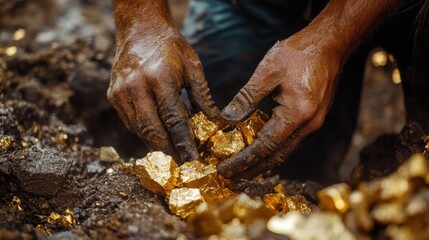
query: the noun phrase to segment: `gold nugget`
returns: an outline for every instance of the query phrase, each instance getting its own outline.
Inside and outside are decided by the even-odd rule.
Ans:
[[[43,233],[48,236],[51,236],[53,234],[52,230],[48,228],[45,226],[41,225],[37,225],[35,228],[35,230],[36,230]]]
[[[256,110],[249,118],[242,123],[238,124],[238,127],[243,135],[245,143],[249,145],[253,142],[256,137],[258,132],[262,129],[264,125],[269,119],[269,118],[265,113],[260,110]]]
[[[210,165],[205,165],[197,160],[193,160],[195,161],[185,163],[178,168],[179,174],[178,172],[179,180],[179,185],[183,185],[184,187],[191,188],[203,188],[206,184],[216,180],[217,176],[217,172],[216,168]]]
[[[340,183],[342,184],[336,184],[319,191],[317,195],[320,203],[320,207],[327,210],[334,211],[338,211],[339,213],[343,213],[347,212],[350,206],[348,199],[351,191],[350,187],[346,184],[344,183]]]
[[[284,214],[288,212],[289,210],[286,200],[287,199],[282,186],[283,185],[279,184],[274,188],[276,192],[277,193],[268,194],[264,195],[263,200],[267,207],[272,209],[280,213]]]
[[[266,207],[264,203],[260,200],[250,198],[248,195],[243,193],[236,196],[232,211],[234,216],[242,221],[243,223],[248,224],[254,221],[259,219],[266,220],[270,219],[275,213],[273,210]]]
[[[8,150],[12,147],[13,141],[11,137],[9,136],[1,136],[0,139],[0,148],[1,152],[5,153]]]
[[[67,209],[66,209],[64,214],[60,214],[55,212],[51,212],[47,219],[48,223],[58,225],[64,228],[70,228],[75,226],[79,224],[79,223],[75,218],[74,214],[71,210]]]
[[[204,202],[204,200],[201,194],[199,189],[193,188],[177,188],[172,190],[169,199],[169,207],[172,213],[184,219],[191,215],[195,214],[196,209],[200,204]]]
[[[197,208],[194,215],[190,215],[187,221],[188,225],[197,235],[201,236],[205,236],[215,234],[219,234],[222,230],[222,221],[220,220],[218,212],[215,206],[211,205],[207,203],[201,203]]]
[[[397,172],[401,177],[409,179],[414,178],[422,178],[424,179],[429,173],[429,167],[426,160],[424,156],[419,154],[415,154],[405,163],[398,168]]]
[[[356,221],[357,225],[360,229],[366,231],[366,232],[371,231],[374,225],[374,222],[370,215],[369,210],[367,199],[365,199],[364,195],[359,191],[354,191],[354,192],[350,194],[349,199],[351,211],[352,220]]]
[[[204,198],[209,198],[214,201],[219,203],[232,196],[235,195],[232,191],[225,187],[218,175],[215,167],[210,165],[206,165],[202,163],[197,160],[193,160],[195,161],[185,163],[177,169],[178,173],[177,176],[179,176],[177,186],[181,187],[194,188],[198,188],[204,196]]]
[[[220,159],[225,159],[239,152],[244,149],[245,145],[243,137],[241,133],[236,129],[229,132],[218,131],[213,137],[211,137],[208,143],[208,148],[211,153],[216,157]]]
[[[151,152],[146,155],[143,159],[138,159],[134,166],[127,170],[136,175],[140,180],[142,186],[152,192],[158,194],[164,195],[168,195],[172,189],[176,186],[177,178],[177,172],[176,170],[178,167],[177,163],[169,156],[161,152]],[[127,165],[124,165],[125,168],[128,168]]]
[[[289,211],[297,211],[303,214],[309,214],[313,212],[316,208],[316,206],[309,202],[308,202],[304,196],[298,194],[290,197],[287,197],[286,201]]]
[[[212,122],[205,116],[203,112],[199,112],[193,116],[190,120],[190,125],[196,139],[197,139],[198,143],[199,146],[203,145],[206,141],[218,131],[218,125]]]
[[[23,211],[23,208],[21,206],[21,200],[16,196],[14,196],[12,200],[9,204],[10,207],[14,208],[14,209],[19,211]]]

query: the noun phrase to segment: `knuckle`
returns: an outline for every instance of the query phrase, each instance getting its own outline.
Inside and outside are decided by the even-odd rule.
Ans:
[[[187,122],[185,118],[175,113],[171,113],[166,116],[165,122],[165,126],[169,129],[173,129],[181,127],[187,124]]]
[[[124,91],[128,91],[126,92],[131,93],[142,88],[143,84],[145,78],[140,75],[142,74],[134,74],[130,76],[129,76],[126,82],[122,85],[122,90]]]
[[[237,98],[237,100],[241,105],[246,106],[255,107],[255,99],[248,86],[246,86],[241,89],[236,98]]]
[[[319,106],[318,108],[318,104],[312,101],[303,101],[300,103],[299,110],[299,116],[305,121],[312,120],[317,113]]]
[[[109,87],[106,94],[108,100],[112,105],[113,103],[113,92],[112,87]]]
[[[159,142],[159,140],[163,140],[162,134],[160,134],[159,130],[154,126],[153,125],[141,124],[139,127],[138,132],[139,133],[137,133],[140,138],[144,139],[148,142],[151,141],[155,142]]]
[[[165,75],[165,71],[166,71],[165,67],[167,63],[166,62],[162,64],[158,63],[154,64],[149,63],[144,65],[141,70],[144,75],[150,80],[152,81],[156,81],[160,78],[158,77],[161,76]]]
[[[112,105],[116,105],[117,101],[121,98],[122,94],[120,87],[116,86],[119,84],[115,84],[115,85],[109,87],[107,93],[107,98]]]
[[[277,150],[279,146],[278,142],[270,138],[263,136],[260,138],[259,139],[259,145],[260,143],[259,151],[258,155],[259,155],[262,157],[267,157],[271,155]]]
[[[321,114],[317,116],[312,122],[310,126],[310,129],[313,131],[320,129],[323,125],[325,118],[324,114]]]

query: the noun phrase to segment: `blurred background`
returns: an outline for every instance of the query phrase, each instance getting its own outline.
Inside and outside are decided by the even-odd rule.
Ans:
[[[7,99],[20,98],[34,103],[45,111],[55,113],[63,122],[84,125],[88,133],[83,141],[96,146],[113,145],[122,155],[138,157],[144,154],[146,150],[139,139],[129,134],[122,125],[105,97],[114,55],[114,37],[115,32],[110,1],[70,0],[49,0],[41,1],[19,0],[0,0],[0,64],[3,68],[4,73],[0,79],[2,93]],[[352,145],[342,166],[342,176],[346,177],[358,162],[360,150],[384,133],[398,133],[404,125],[405,119],[400,75],[395,65],[394,56],[377,47],[368,58],[362,95],[358,125],[354,135]],[[188,4],[186,0],[169,0],[172,16],[179,28],[186,14]],[[13,67],[12,73],[8,75],[6,70]]]

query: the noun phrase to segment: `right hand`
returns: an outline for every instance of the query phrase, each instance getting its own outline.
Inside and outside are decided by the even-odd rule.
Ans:
[[[132,34],[128,34],[124,39],[119,39],[109,88],[107,93],[107,97],[118,113],[121,119],[128,129],[136,134],[141,138],[154,150],[162,151],[172,156],[177,161],[181,162],[194,160],[199,158],[193,134],[189,126],[189,117],[181,96],[181,91],[185,88],[193,106],[197,111],[201,110],[212,120],[218,119],[220,112],[212,100],[199,58],[184,38],[176,28],[167,24],[161,24],[153,27],[153,32],[135,30]]]

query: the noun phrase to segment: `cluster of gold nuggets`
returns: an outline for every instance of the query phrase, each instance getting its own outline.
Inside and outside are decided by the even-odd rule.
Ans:
[[[284,194],[281,184],[275,189],[276,193],[266,195],[263,200],[251,198],[243,193],[237,195],[227,187],[228,181],[217,173],[216,166],[219,162],[240,151],[253,142],[257,134],[262,128],[268,118],[262,111],[256,111],[245,121],[237,125],[237,128],[227,132],[219,129],[218,125],[212,122],[201,112],[191,118],[190,124],[195,136],[202,160],[195,160],[179,166],[171,157],[161,152],[152,152],[142,159],[138,159],[134,164],[124,164],[123,169],[138,176],[143,187],[157,194],[165,196],[172,213],[188,221],[189,226],[198,234],[202,236],[211,235],[217,235],[223,238],[228,238],[246,233],[246,227],[257,219],[266,221],[275,215],[275,210],[285,213],[291,210],[295,210],[304,213],[310,213],[315,207],[302,196],[298,195],[289,197]]]
[[[321,190],[318,194],[320,210],[300,195],[286,196],[281,185],[276,186],[273,194],[266,194],[262,199],[253,199],[243,193],[237,194],[228,189],[228,180],[217,174],[216,165],[224,159],[240,151],[254,140],[268,118],[258,110],[248,119],[229,132],[222,131],[201,112],[191,118],[191,125],[201,152],[201,159],[186,163],[180,166],[170,157],[161,152],[153,152],[131,164],[124,164],[123,168],[139,177],[143,187],[157,194],[164,195],[172,213],[187,220],[189,226],[200,236],[211,236],[217,239],[245,238],[251,223],[259,219],[267,222],[267,229],[274,233],[285,235],[292,239],[368,239],[376,231],[385,231],[384,234],[394,239],[429,239],[429,166],[422,155],[416,155],[394,173],[386,178],[367,183],[362,182],[354,192],[346,183],[337,184]]]
[[[296,213],[290,213],[282,217],[274,217],[268,223],[268,227],[271,231],[289,236],[293,239],[370,239],[375,234],[392,239],[429,239],[429,165],[423,155],[415,155],[394,173],[384,178],[370,182],[361,182],[353,192],[348,185],[344,183],[333,185],[318,192],[318,197],[321,210],[307,216]]]

